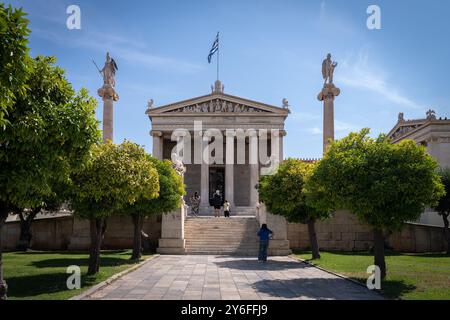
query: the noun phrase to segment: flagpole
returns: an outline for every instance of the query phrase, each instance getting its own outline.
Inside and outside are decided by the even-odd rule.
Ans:
[[[217,81],[219,81],[219,61],[220,51],[220,47],[219,32],[218,33],[218,43],[217,58]]]

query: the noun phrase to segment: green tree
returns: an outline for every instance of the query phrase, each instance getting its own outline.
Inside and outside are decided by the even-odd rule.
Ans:
[[[441,178],[441,181],[444,186],[445,190],[445,194],[439,200],[438,204],[434,208],[442,217],[444,224],[444,231],[447,241],[447,253],[450,253],[450,231],[449,226],[450,204],[450,168],[441,168],[438,172]]]
[[[31,227],[36,215],[43,212],[47,213],[52,212],[57,212],[61,208],[63,204],[69,197],[70,184],[58,182],[54,181],[51,185],[52,193],[44,198],[41,204],[35,207],[25,209],[21,208],[14,208],[12,213],[18,215],[20,220],[20,234],[17,249],[22,251],[26,251],[30,248],[32,237]]]
[[[12,106],[16,98],[25,94],[27,87],[25,82],[28,76],[28,72],[30,68],[29,61],[28,37],[30,32],[28,28],[29,21],[25,18],[26,14],[20,9],[16,9],[11,6],[7,7],[2,3],[0,3],[0,130],[5,128],[8,122],[5,118]]]
[[[63,70],[54,65],[55,58],[49,57],[38,57],[30,62],[32,67],[26,83],[27,91],[25,95],[16,96],[12,110],[4,117],[8,124],[0,133],[0,238],[3,225],[9,213],[19,208],[35,209],[44,206],[49,197],[53,196],[55,192],[54,188],[55,184],[70,184],[70,176],[74,171],[81,170],[89,157],[91,146],[100,139],[100,133],[95,115],[96,101],[83,89],[76,93],[69,82],[65,79]]]
[[[318,192],[323,193],[324,197],[312,197],[308,202],[318,210],[323,210],[329,212],[339,209],[347,209],[354,213],[362,222],[372,226],[374,234],[374,264],[380,267],[382,279],[386,274],[386,268],[384,251],[385,233],[400,230],[406,221],[413,221],[417,219],[426,207],[433,205],[443,193],[443,187],[436,172],[437,162],[427,154],[425,148],[417,145],[413,140],[405,140],[397,144],[392,144],[384,134],[375,139],[368,137],[369,129],[364,129],[358,133],[351,133],[346,137],[331,144],[324,157],[320,162],[308,182],[307,189],[313,193]]]
[[[133,251],[131,259],[140,259],[141,257],[142,240],[141,235],[143,220],[146,216],[168,213],[178,208],[182,205],[182,197],[185,193],[184,188],[183,179],[172,166],[171,162],[167,160],[162,161],[148,155],[149,160],[157,170],[159,179],[159,195],[157,198],[141,197],[134,203],[126,206],[121,212],[123,214],[130,215],[134,223]]]
[[[276,173],[269,175],[263,176],[260,180],[258,187],[260,201],[264,203],[270,213],[283,216],[290,222],[294,222],[307,224],[312,254],[314,259],[320,258],[319,248],[315,228],[315,224],[317,220],[324,219],[329,216],[328,211],[319,211],[308,205],[306,201],[305,185],[307,180],[311,175],[314,169],[314,164],[302,162],[301,160],[290,158],[281,163]]]
[[[126,141],[119,145],[108,143],[95,146],[92,151],[93,157],[84,170],[77,173],[73,178],[74,185],[71,206],[75,215],[90,220],[90,226],[91,244],[89,260],[88,274],[94,274],[99,271],[100,263],[100,251],[103,237],[106,230],[106,221],[108,217],[119,212],[129,205],[133,204],[140,199],[152,199],[158,196],[159,188],[158,173],[149,159],[143,148],[131,142]]]

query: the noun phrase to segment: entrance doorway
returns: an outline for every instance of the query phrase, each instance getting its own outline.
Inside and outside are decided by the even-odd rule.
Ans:
[[[211,201],[213,196],[217,189],[218,191],[219,189],[222,200],[224,200],[225,188],[225,168],[222,166],[210,166],[209,171],[209,201],[211,206]]]

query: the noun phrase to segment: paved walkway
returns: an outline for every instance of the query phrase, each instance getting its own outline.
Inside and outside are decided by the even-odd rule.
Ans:
[[[102,289],[93,293],[88,299],[133,299],[202,300],[277,299],[380,299],[379,295],[359,285],[316,268],[287,257],[270,257],[268,263],[264,264],[260,263],[253,258],[222,256],[190,255],[180,256],[164,255],[144,263],[140,268],[125,275]]]

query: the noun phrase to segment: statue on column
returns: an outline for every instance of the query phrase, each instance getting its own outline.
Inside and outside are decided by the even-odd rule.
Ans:
[[[327,83],[332,84],[333,82],[333,78],[334,70],[338,64],[338,63],[331,60],[331,54],[328,54],[326,59],[324,61],[323,59],[322,68],[322,73],[324,81],[324,87]]]
[[[111,99],[115,101],[119,101],[119,97],[117,93],[114,88],[116,83],[115,80],[115,75],[118,68],[115,60],[111,58],[108,51],[106,55],[106,60],[103,68],[99,71],[103,78],[104,83],[102,87],[98,91],[99,96],[105,99]]]
[[[114,87],[115,87],[115,74],[118,69],[117,65],[115,61],[115,60],[110,57],[109,52],[107,52],[105,64],[102,70],[100,71],[102,75],[104,80],[104,84],[108,84]]]

